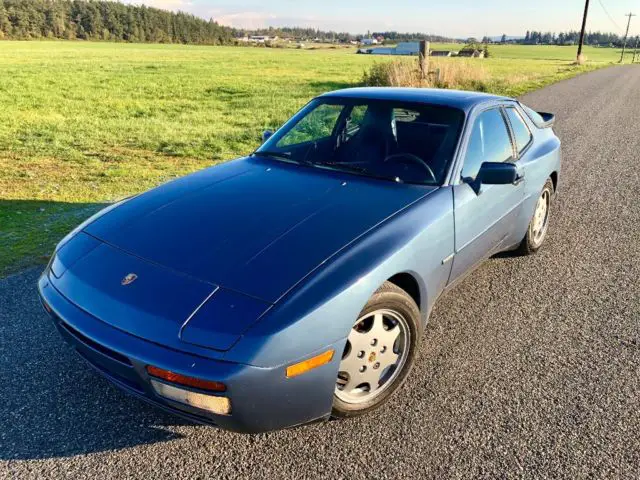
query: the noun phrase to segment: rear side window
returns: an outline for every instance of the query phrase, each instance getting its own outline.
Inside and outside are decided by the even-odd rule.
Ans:
[[[514,108],[506,108],[505,110],[510,123],[511,124],[516,142],[517,150],[519,154],[528,146],[532,139],[532,134],[518,111]]]
[[[495,108],[481,113],[475,121],[468,146],[463,168],[461,174],[464,179],[475,179],[482,163],[487,162],[505,162],[513,160],[513,149],[509,133],[502,114],[498,108]]]

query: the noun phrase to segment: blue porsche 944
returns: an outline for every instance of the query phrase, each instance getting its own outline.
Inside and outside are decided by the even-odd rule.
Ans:
[[[107,207],[75,229],[60,242],[38,284],[42,303],[59,332],[95,370],[125,391],[191,420],[242,432],[262,432],[334,417],[349,417],[370,412],[388,400],[410,374],[431,310],[440,296],[487,258],[501,251],[536,252],[545,241],[560,171],[560,142],[553,131],[554,115],[534,111],[513,99],[478,93],[423,89],[362,88],[330,92],[312,100],[275,133],[265,132],[262,145],[250,156],[202,170]]]

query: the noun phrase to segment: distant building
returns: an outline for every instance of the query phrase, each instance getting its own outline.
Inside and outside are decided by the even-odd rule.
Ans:
[[[365,38],[361,39],[361,44],[364,45],[376,45],[378,44],[378,40],[374,38]]]
[[[419,56],[420,42],[401,42],[395,47],[378,47],[366,49],[360,49],[358,53],[366,54],[381,55]],[[450,57],[458,55],[458,52],[449,50],[430,50],[430,56],[439,57]],[[482,58],[484,56],[484,52],[480,51],[468,51],[468,53],[464,55],[460,52],[461,56],[478,57]]]
[[[398,44],[395,48],[395,53],[393,54],[400,55],[419,55],[419,42],[403,42]]]
[[[431,50],[430,52],[430,56],[437,57],[450,57],[454,56],[458,54],[458,52],[447,50]]]
[[[405,43],[400,43],[395,47],[379,47],[368,49],[360,49],[359,53],[366,53],[376,55],[403,55],[405,56],[418,55],[419,49],[419,42],[403,42]]]
[[[253,35],[248,38],[249,43],[250,42],[257,43],[264,43],[269,41],[272,40],[269,36],[263,35]],[[273,40],[277,40],[277,37],[274,37]]]
[[[474,49],[469,49],[467,50],[462,50],[458,52],[458,56],[461,57],[480,58],[484,58],[485,56],[485,52],[480,50]]]
[[[376,47],[378,48],[368,49],[367,53],[369,53],[375,55],[396,55],[395,50],[395,48],[387,47]]]

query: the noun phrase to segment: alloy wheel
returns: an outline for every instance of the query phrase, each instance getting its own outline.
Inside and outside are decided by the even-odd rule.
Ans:
[[[355,323],[347,340],[340,365],[335,394],[342,401],[353,404],[367,402],[379,395],[392,385],[402,370],[408,356],[411,333],[406,319],[399,313],[393,310],[385,309],[379,309],[361,316]]]
[[[536,246],[541,244],[547,232],[549,216],[549,210],[551,195],[550,190],[544,189],[537,203],[533,219],[531,225],[531,235],[532,243]]]

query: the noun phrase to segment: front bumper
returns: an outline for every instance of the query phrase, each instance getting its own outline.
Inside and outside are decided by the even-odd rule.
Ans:
[[[38,283],[39,292],[58,331],[94,369],[123,390],[157,406],[195,422],[215,425],[225,429],[246,433],[254,433],[286,428],[326,418],[330,415],[336,375],[340,356],[336,354],[330,363],[294,378],[285,378],[286,365],[264,368],[212,359],[168,348],[128,334],[97,319],[66,299],[49,280],[45,271]],[[147,364],[192,377],[222,382],[228,387],[222,395],[230,399],[232,412],[228,415],[218,415],[161,397],[152,388],[146,369]],[[324,347],[341,351],[343,341]]]

